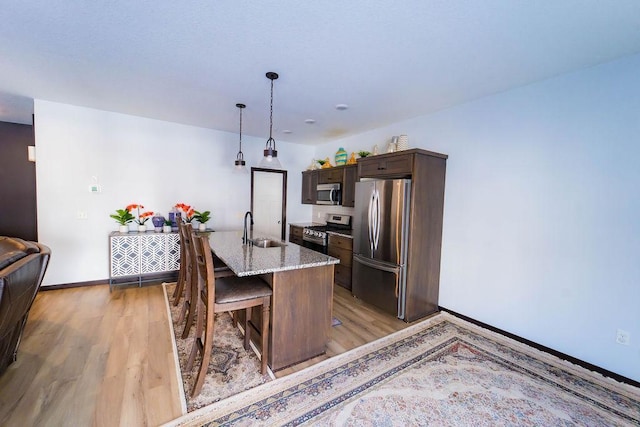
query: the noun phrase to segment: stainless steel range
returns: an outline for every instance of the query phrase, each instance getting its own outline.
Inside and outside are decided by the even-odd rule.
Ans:
[[[327,255],[328,249],[328,231],[335,231],[344,234],[351,234],[351,216],[339,214],[328,214],[327,216],[326,225],[321,225],[305,227],[303,230],[303,246],[323,253]]]

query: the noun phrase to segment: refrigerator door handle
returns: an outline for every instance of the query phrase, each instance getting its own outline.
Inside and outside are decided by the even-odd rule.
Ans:
[[[400,267],[394,266],[386,266],[375,262],[371,262],[369,259],[357,254],[353,254],[354,261],[355,261],[360,263],[371,268],[387,272],[392,273],[398,274]],[[396,293],[397,295],[397,290]]]
[[[375,217],[375,225],[374,246],[374,250],[378,249],[379,238],[380,234],[380,197],[378,189],[376,188],[374,195],[375,211],[374,209]]]
[[[374,248],[373,229],[374,224],[373,221],[373,211],[372,213],[374,203],[375,195],[375,188],[371,195],[369,200],[368,211],[367,223],[368,229],[368,240],[370,252],[370,256],[373,257]]]

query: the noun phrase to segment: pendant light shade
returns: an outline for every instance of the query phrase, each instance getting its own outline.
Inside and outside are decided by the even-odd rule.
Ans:
[[[241,173],[249,173],[246,167],[246,163],[243,157],[242,146],[242,112],[246,105],[239,103],[235,105],[240,110],[239,131],[239,150],[237,154],[237,157],[235,161],[235,171]]]
[[[276,142],[272,136],[273,122],[273,81],[279,77],[277,73],[273,72],[267,72],[266,77],[271,80],[270,112],[270,126],[269,139],[268,139],[263,153],[264,155],[259,165],[260,167],[274,169],[283,169],[277,157]]]

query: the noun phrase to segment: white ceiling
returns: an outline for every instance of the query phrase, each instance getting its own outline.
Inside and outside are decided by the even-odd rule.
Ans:
[[[406,1],[362,0],[339,1],[255,0],[181,1],[121,0],[76,2],[65,0],[3,0],[0,9],[0,120],[31,124],[32,99],[42,99],[238,133],[238,101],[248,105],[243,114],[243,134],[268,138],[270,81],[264,75],[269,70],[281,74],[274,84],[274,138],[313,145],[427,113],[640,51],[640,0],[420,0]],[[348,110],[338,111],[335,104],[348,104]],[[315,119],[315,124],[306,124],[305,119]]]

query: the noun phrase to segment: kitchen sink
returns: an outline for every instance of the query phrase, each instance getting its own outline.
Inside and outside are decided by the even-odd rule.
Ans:
[[[259,238],[251,240],[253,246],[263,248],[278,247],[282,247],[286,246],[286,243],[281,241],[274,240],[265,238]]]

